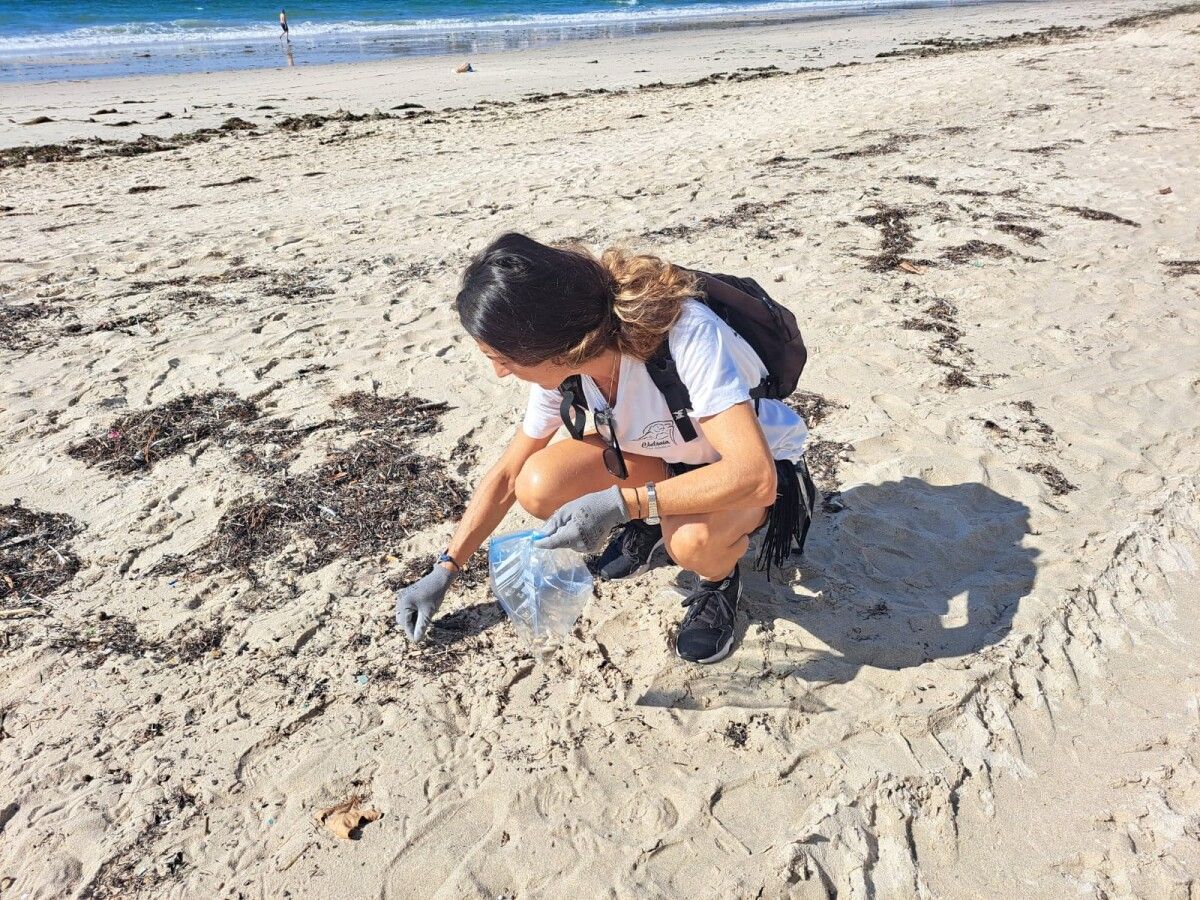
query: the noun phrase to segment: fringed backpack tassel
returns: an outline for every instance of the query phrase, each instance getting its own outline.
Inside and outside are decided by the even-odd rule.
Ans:
[[[811,522],[816,495],[816,490],[809,475],[805,461],[801,459],[797,464],[789,461],[776,461],[777,475],[777,498],[769,511],[765,531],[755,564],[756,569],[766,572],[770,579],[772,566],[781,567],[794,551],[802,553]]]

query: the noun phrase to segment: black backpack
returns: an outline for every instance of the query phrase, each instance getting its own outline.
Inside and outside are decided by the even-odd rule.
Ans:
[[[782,399],[794,392],[807,359],[807,352],[794,314],[778,303],[753,279],[721,274],[713,274],[692,270],[700,279],[701,295],[696,298],[707,305],[750,345],[763,363],[769,374],[749,393],[756,402],[762,399]],[[665,340],[646,362],[647,373],[666,400],[676,425],[685,442],[696,440],[697,434],[688,416],[691,406],[690,395],[678,373],[669,349],[669,340]],[[574,375],[565,380],[560,388],[571,391],[576,408],[585,413],[587,409],[579,375]],[[564,408],[563,421],[570,425]]]

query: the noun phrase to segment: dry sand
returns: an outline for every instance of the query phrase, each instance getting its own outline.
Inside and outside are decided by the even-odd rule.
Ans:
[[[247,111],[254,128],[127,158],[88,144],[92,158],[0,170],[3,305],[0,332],[0,503],[70,517],[51,521],[1,512],[0,560],[79,572],[55,591],[45,579],[0,600],[0,897],[1133,897],[1200,897],[1200,627],[1197,562],[1200,557],[1200,152],[1200,9],[1185,14],[845,68],[738,78],[284,130]],[[419,463],[452,508],[454,481],[473,481],[520,420],[522,386],[494,380],[457,328],[449,298],[466,257],[504,229],[651,249],[683,263],[756,276],[800,315],[813,353],[803,386],[828,400],[813,437],[828,498],[803,562],[782,584],[747,578],[745,635],[729,661],[704,670],[679,664],[668,643],[681,612],[671,570],[599,590],[573,640],[548,659],[531,659],[478,584],[454,592],[428,644],[413,648],[395,632],[388,584],[442,543],[450,524],[357,522],[353,504],[395,513],[394,480]],[[108,436],[115,420],[175,401],[151,431],[123,423],[153,464],[103,469],[70,448]],[[383,815],[350,844],[314,825],[316,812],[360,794]],[[656,42],[654,65],[692,76],[696,41],[713,51],[743,38],[712,32]],[[276,522],[248,577],[211,542],[237,520],[247,535]],[[240,112],[257,100],[258,74],[193,82]],[[1016,12],[970,9],[923,34],[998,32]],[[131,89],[111,82],[38,87],[38,110]],[[1022,7],[1014,32],[1079,16],[1081,5]],[[444,415],[375,401],[407,392],[452,406]],[[205,425],[170,437],[161,424],[187,407]],[[1149,4],[1089,3],[1087,15],[1106,21]],[[307,531],[290,533],[271,516],[303,503]],[[864,47],[877,19],[836,25]],[[708,72],[769,64],[760,56],[728,57]],[[566,75],[542,78],[537,91],[563,89]]]

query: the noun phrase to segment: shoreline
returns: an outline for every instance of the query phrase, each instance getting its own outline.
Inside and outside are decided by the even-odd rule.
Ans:
[[[884,11],[811,20],[801,29],[782,24],[687,29],[661,35],[570,41],[545,49],[503,51],[480,56],[439,55],[309,66],[162,75],[135,75],[27,83],[0,83],[0,147],[51,144],[77,139],[127,140],[144,134],[162,138],[192,129],[215,128],[231,117],[264,123],[302,114],[330,115],[344,109],[359,114],[410,103],[441,109],[564,91],[628,90],[659,82],[682,83],[722,71],[769,66],[792,70],[866,63],[928,40],[980,40],[1046,27],[1096,27],[1118,17],[1172,8],[1159,0],[1115,0],[1101,4],[1083,0],[1045,0],[1037,5],[1025,2]],[[452,70],[465,59],[475,60],[475,73],[459,75]]]
[[[859,5],[816,4],[784,8],[770,4],[689,11],[682,7],[631,13],[616,12],[537,17],[528,20],[464,21],[449,19],[417,23],[358,23],[359,30],[330,30],[329,26],[348,23],[293,22],[290,42],[281,45],[275,25],[264,25],[242,34],[174,43],[175,36],[139,42],[136,37],[115,44],[91,46],[52,44],[24,55],[7,48],[0,52],[0,82],[35,83],[67,79],[137,75],[177,75],[209,71],[241,71],[279,66],[284,48],[296,51],[288,64],[314,65],[369,62],[412,57],[457,55],[467,51],[477,56],[589,40],[656,36],[681,31],[763,26],[778,26],[921,9],[992,5],[1006,0],[883,0],[878,6],[859,0]],[[1013,2],[1035,3],[1041,0],[1009,0]]]

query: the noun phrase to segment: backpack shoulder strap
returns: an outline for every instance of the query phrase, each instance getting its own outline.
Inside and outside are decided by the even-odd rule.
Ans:
[[[563,401],[560,406],[560,417],[573,438],[582,439],[584,426],[589,409],[583,387],[580,375],[570,375],[560,384],[560,391],[563,395]]]
[[[691,405],[691,401],[689,391],[679,375],[669,347],[669,341],[665,340],[646,362],[647,371],[655,385],[667,402],[674,422],[685,442],[689,442],[697,438],[697,433],[688,415]]]

